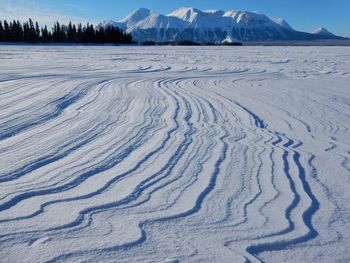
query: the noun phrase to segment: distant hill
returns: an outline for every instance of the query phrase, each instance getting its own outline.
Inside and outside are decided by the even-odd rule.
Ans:
[[[335,37],[335,35],[334,34],[330,32],[326,29],[322,27],[317,29],[313,32],[313,34],[321,36]]]

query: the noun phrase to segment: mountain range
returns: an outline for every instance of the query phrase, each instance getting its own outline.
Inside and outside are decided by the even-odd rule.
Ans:
[[[110,20],[101,22],[97,27],[118,27],[132,34],[134,40],[142,42],[147,41],[163,42],[176,41],[190,41],[202,43],[225,43],[240,42],[304,40],[337,39],[345,39],[342,37],[336,36],[324,28],[320,28],[312,33],[301,32],[293,29],[284,19],[272,19],[261,13],[238,10],[225,11],[217,10],[208,10],[202,11],[195,8],[182,7],[177,10],[167,15],[160,14],[145,8],[141,8],[135,11],[122,20],[118,22]]]

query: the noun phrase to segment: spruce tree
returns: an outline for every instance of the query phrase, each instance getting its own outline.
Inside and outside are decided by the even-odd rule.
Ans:
[[[2,21],[0,21],[0,42],[4,41],[4,28],[2,24]]]
[[[49,37],[49,32],[46,25],[45,26],[45,27],[41,29],[41,38],[43,43],[47,43],[51,42],[50,35]]]
[[[35,27],[35,38],[38,43],[40,40],[40,28],[38,23],[36,20]]]
[[[36,33],[35,29],[34,24],[31,18],[29,18],[29,32],[28,41],[31,42],[36,42]]]
[[[4,22],[4,41],[6,42],[11,41],[11,31],[8,23],[5,19]]]

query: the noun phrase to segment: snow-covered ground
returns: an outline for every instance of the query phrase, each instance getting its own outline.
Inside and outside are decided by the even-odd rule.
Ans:
[[[350,262],[350,47],[150,47],[0,46],[0,262],[9,262],[248,262]]]

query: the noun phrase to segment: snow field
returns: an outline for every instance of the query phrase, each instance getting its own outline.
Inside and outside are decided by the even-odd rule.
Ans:
[[[350,49],[339,47],[157,47],[33,46],[0,46],[0,257],[5,262],[292,262],[345,262],[350,260],[349,243],[350,130]]]

